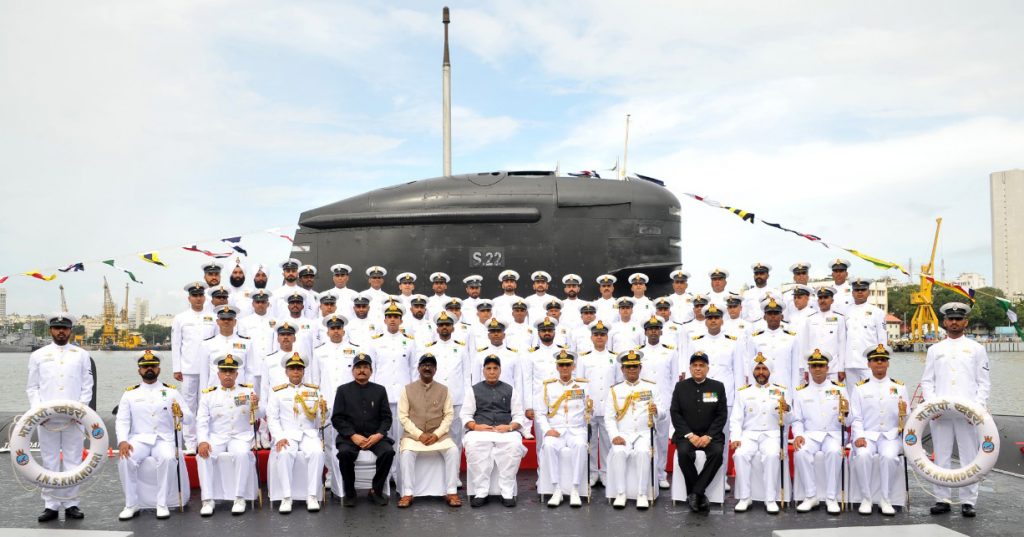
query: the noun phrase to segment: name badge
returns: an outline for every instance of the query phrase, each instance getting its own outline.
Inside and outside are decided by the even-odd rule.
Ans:
[[[703,402],[708,403],[713,403],[718,401],[717,392],[703,392]]]

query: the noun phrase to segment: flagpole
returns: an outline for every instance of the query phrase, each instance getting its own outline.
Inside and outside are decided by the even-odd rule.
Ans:
[[[623,164],[621,169],[619,172],[619,179],[625,179],[627,171],[628,154],[629,136],[630,118],[630,114],[627,114],[626,118],[625,129],[625,138],[624,145]]]

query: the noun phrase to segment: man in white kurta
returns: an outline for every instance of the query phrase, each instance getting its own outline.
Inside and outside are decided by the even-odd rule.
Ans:
[[[254,439],[254,427],[262,412],[258,405],[258,397],[251,384],[237,383],[238,372],[244,365],[240,359],[229,353],[216,356],[219,385],[204,389],[201,394],[197,422],[197,461],[202,499],[201,516],[210,516],[214,513],[213,482],[214,464],[221,459],[229,460],[231,466],[220,464],[220,472],[232,471],[233,490],[224,492],[234,498],[231,514],[241,514],[245,512],[246,488],[256,488],[249,482],[253,461],[251,457]]]
[[[403,388],[398,402],[398,419],[404,432],[400,442],[401,496],[397,504],[401,509],[412,504],[415,488],[415,467],[418,455],[422,453],[440,453],[444,462],[444,483],[447,505],[454,507],[462,506],[457,491],[460,460],[460,451],[450,437],[450,429],[454,416],[451,392],[446,385],[434,381],[438,358],[427,351],[419,357],[417,370],[420,377]]]
[[[29,358],[28,377],[26,391],[31,408],[55,400],[75,400],[87,406],[91,403],[94,385],[90,356],[88,352],[69,342],[75,318],[66,312],[49,316],[48,323],[52,342],[31,354]],[[63,417],[54,417],[42,423],[37,430],[43,467],[48,470],[58,472],[72,469],[82,462],[83,426]],[[79,486],[56,491],[48,488],[41,488],[41,495],[44,502],[44,511],[38,518],[39,523],[56,520],[63,506],[67,519],[81,519],[85,517],[80,509],[78,496]]]

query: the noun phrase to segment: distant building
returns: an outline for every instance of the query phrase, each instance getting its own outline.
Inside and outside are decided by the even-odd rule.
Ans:
[[[149,312],[149,301],[140,297],[136,297],[133,311],[129,318],[129,322],[131,329],[137,329],[142,325],[148,323],[150,315]]]
[[[891,314],[886,314],[885,326],[888,339],[891,341],[901,339],[904,325],[902,320]]]
[[[992,246],[994,285],[1010,295],[1024,294],[1024,170],[1016,169],[990,173]]]
[[[102,316],[84,316],[79,319],[79,324],[83,326],[85,331],[85,338],[91,338],[96,331],[102,329],[103,325]]]
[[[0,319],[5,318],[6,316],[6,304],[7,294],[5,288],[0,287]]]
[[[148,324],[152,324],[167,327],[171,327],[173,323],[174,316],[169,314],[161,314],[149,319]]]
[[[961,273],[952,283],[953,283],[962,287],[975,289],[985,287],[987,286],[987,281],[981,274],[970,272]]]

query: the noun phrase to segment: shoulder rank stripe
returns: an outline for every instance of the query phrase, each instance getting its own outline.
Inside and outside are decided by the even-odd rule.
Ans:
[[[310,383],[303,383],[303,385],[309,388],[316,389],[320,388],[319,387],[319,385]]]
[[[383,334],[376,334],[371,337],[371,339],[378,339],[383,337]]]
[[[724,335],[726,339],[735,340],[733,341],[737,340],[737,337],[732,335],[726,334]]]
[[[467,343],[458,340],[454,340],[455,343],[459,345],[465,346],[466,344]]]
[[[283,383],[273,387],[271,391],[279,391],[287,387],[288,385],[287,383]]]
[[[864,379],[856,383],[856,386],[861,386],[869,382],[870,379]]]
[[[766,332],[763,330],[759,330],[761,331],[757,331],[752,334],[753,336],[757,336],[762,334]]]
[[[905,384],[904,382],[896,379],[891,379],[893,378],[889,379],[894,383],[901,386],[904,386]]]
[[[583,383],[589,382],[589,379],[581,377],[577,378],[575,378],[575,381],[578,382],[585,382]]]
[[[833,384],[840,387],[845,387],[845,383],[841,382],[831,381],[832,383]]]
[[[797,387],[796,390],[799,391],[807,387],[809,385],[805,383]]]
[[[177,387],[177,386],[172,384],[166,383],[162,383],[165,387],[173,389],[176,389]]]
[[[748,384],[740,388],[739,389],[738,391],[741,391],[750,387],[752,385]]]
[[[219,387],[215,386],[211,386],[202,390],[202,393],[209,393],[214,391]]]
[[[252,388],[254,384],[250,383],[241,383],[238,385],[247,388]]]
[[[787,334],[795,336],[796,334],[796,332],[795,331],[791,331],[783,329],[783,332]]]
[[[698,340],[703,338],[705,336],[702,334],[700,335],[693,336],[690,338],[694,341]]]
[[[126,393],[127,391],[131,391],[138,388],[140,385],[141,384],[137,384],[135,385],[126,387],[125,389]]]

